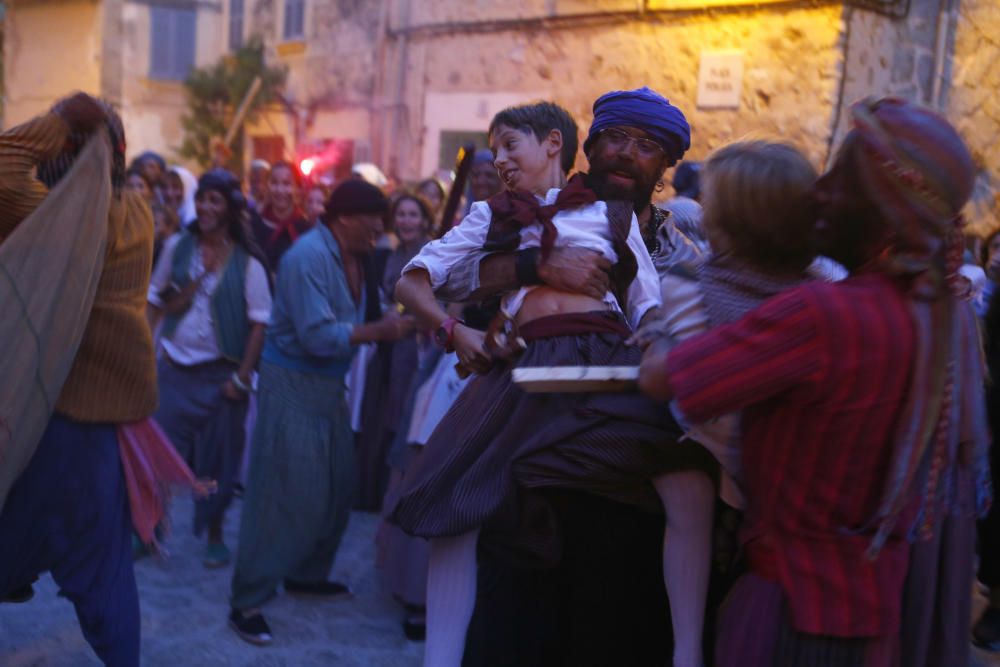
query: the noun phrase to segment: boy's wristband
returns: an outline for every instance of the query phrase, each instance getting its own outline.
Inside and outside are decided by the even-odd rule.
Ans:
[[[515,252],[515,270],[518,283],[523,286],[540,284],[542,281],[538,272],[538,264],[540,257],[540,248],[529,248]]]

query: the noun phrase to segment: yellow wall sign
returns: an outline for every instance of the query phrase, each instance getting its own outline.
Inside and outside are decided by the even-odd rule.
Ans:
[[[277,44],[276,51],[279,56],[287,56],[303,54],[306,50],[306,43],[303,41],[291,41]]]
[[[699,108],[710,109],[721,109],[726,108],[735,109],[739,107],[742,90],[743,54],[739,51],[706,51],[701,54],[698,84],[697,104]]]

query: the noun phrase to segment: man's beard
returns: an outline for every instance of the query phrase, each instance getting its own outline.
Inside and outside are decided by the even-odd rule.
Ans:
[[[603,201],[620,200],[631,201],[637,211],[642,210],[650,205],[653,192],[659,179],[656,175],[645,174],[633,163],[623,163],[617,162],[603,163],[595,161],[591,163],[588,180],[588,185]],[[631,183],[616,182],[608,177],[614,172],[618,172],[632,179]]]

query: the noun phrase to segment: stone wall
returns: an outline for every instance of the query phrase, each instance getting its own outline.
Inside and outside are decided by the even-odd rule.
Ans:
[[[288,66],[289,77],[285,95],[295,113],[288,113],[288,109],[273,109],[266,120],[251,128],[251,134],[283,134],[289,147],[311,138],[350,138],[367,143],[369,138],[369,116],[374,96],[378,31],[383,3],[363,0],[328,0],[308,3],[305,40],[293,42],[283,41],[281,7],[277,0],[256,0],[252,5],[248,33],[261,36],[268,48],[269,60]]]
[[[969,145],[980,169],[980,179],[968,216],[977,233],[985,234],[1000,226],[1000,216],[997,209],[996,194],[1000,188],[1000,103],[1000,4],[995,0],[962,0],[957,15],[954,50],[954,74],[948,94],[947,112]]]
[[[7,2],[3,62],[6,94],[5,123],[10,126],[23,122],[48,109],[56,100],[72,91],[81,90],[93,94],[101,94],[101,13],[97,4],[89,0],[59,0],[45,3]]]
[[[841,113],[837,120],[833,138],[834,148],[849,128],[849,109],[853,103],[867,96],[898,96],[912,101],[934,106],[938,101],[932,99],[938,64],[935,58],[940,0],[912,0],[908,16],[901,19],[891,18],[868,11],[845,9],[845,21],[848,27],[844,37],[845,63]],[[941,66],[947,81],[949,63],[946,50]]]
[[[732,11],[668,13],[648,12],[641,17],[619,16],[606,20],[565,18],[545,26],[528,20],[522,27],[508,21],[509,15],[539,10],[539,0],[506,3],[504,21],[489,32],[463,29],[460,23],[448,29],[398,31],[388,45],[394,63],[405,48],[405,77],[402,100],[387,99],[387,106],[398,109],[403,130],[395,147],[400,177],[419,177],[422,142],[435,139],[425,136],[424,99],[430,93],[502,93],[541,94],[564,105],[577,119],[583,132],[590,123],[592,102],[605,91],[647,85],[665,94],[687,114],[694,131],[691,158],[700,159],[717,147],[748,134],[777,136],[798,144],[818,166],[825,158],[839,79],[842,9],[839,4]],[[744,52],[744,73],[738,110],[703,110],[696,106],[698,72],[701,52],[734,49]],[[421,17],[424,5],[444,18],[455,18],[445,5],[462,4],[464,22],[478,20],[477,12],[500,12],[491,3],[414,1],[410,11]]]
[[[151,20],[149,4],[132,0],[109,2],[108,7],[120,5],[120,43],[117,49],[120,59],[118,66],[121,73],[121,103],[122,117],[128,139],[129,158],[148,149],[158,152],[171,162],[177,161],[176,152],[184,138],[181,119],[187,110],[187,102],[182,82],[150,79]],[[196,33],[195,66],[202,67],[217,62],[225,51],[227,41],[223,23],[223,14],[219,5],[204,3],[198,6]]]
[[[995,0],[912,0],[909,16],[899,20],[857,10],[847,10],[849,29],[846,40],[846,64],[842,113],[837,123],[835,142],[840,140],[849,127],[848,111],[851,103],[867,95],[895,95],[930,106],[944,113],[959,130],[971,149],[980,171],[976,192],[967,213],[972,232],[983,234],[1000,225],[994,199],[1000,180],[1000,153],[995,149],[1000,136],[1000,102],[997,97],[1000,83],[1000,5]]]

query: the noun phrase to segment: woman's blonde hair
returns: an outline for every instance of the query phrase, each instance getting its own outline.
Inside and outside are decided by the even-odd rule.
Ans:
[[[729,252],[758,266],[770,269],[799,271],[807,267],[815,256],[814,240],[815,212],[811,192],[818,176],[816,170],[801,152],[790,144],[761,140],[753,140],[734,143],[715,151],[706,162],[703,198],[704,212],[703,222],[711,247],[718,253]]]

